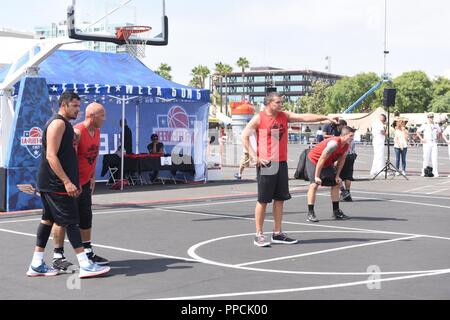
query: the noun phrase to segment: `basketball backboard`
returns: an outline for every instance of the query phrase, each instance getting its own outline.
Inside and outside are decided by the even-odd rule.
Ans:
[[[150,46],[164,46],[168,44],[168,19],[165,13],[165,0],[71,0],[72,2],[68,9],[68,33],[70,38],[79,40],[103,42],[111,42],[121,46],[127,44],[123,37],[117,36],[117,30],[121,27],[131,27],[136,26],[151,27],[151,30],[144,32],[134,33],[129,36],[128,42],[132,44],[140,44],[144,42]],[[149,30],[147,28],[140,30]]]

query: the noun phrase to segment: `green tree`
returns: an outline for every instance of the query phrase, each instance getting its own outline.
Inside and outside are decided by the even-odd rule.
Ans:
[[[431,103],[433,96],[433,84],[425,73],[421,71],[412,71],[410,72],[406,72],[393,80],[393,86],[397,89],[396,104],[396,109],[402,113],[418,113],[427,112]]]
[[[352,77],[345,77],[337,81],[335,85],[326,89],[325,100],[326,111],[329,113],[340,113],[344,111],[349,107],[371,88],[377,83],[381,81],[380,77],[371,72],[369,73],[362,73]],[[372,94],[366,98],[353,112],[369,112],[373,109],[379,106],[379,98],[376,94]]]
[[[245,69],[249,68],[250,67],[250,63],[248,59],[244,57],[240,57],[236,63],[237,66],[241,68],[242,74],[242,100],[244,99],[245,95],[245,84],[244,80],[245,74]]]
[[[202,81],[202,79],[200,77],[194,76],[189,83],[189,86],[195,88],[203,88]]]
[[[172,80],[172,77],[170,73],[172,70],[172,69],[169,65],[165,63],[161,63],[157,70],[156,69],[155,73],[168,80]]]
[[[308,113],[323,114],[328,114],[327,109],[325,103],[327,89],[330,85],[328,83],[321,81],[315,81],[312,85],[312,93],[308,93],[308,94],[300,98],[300,104],[302,105],[304,112]]]
[[[450,113],[450,91],[448,91],[447,94],[439,96],[434,98],[429,111],[436,113]]]
[[[441,76],[441,77],[436,78],[433,82],[433,97],[435,98],[438,96],[443,96],[450,92],[450,79]]]
[[[198,65],[192,69],[191,74],[193,77],[192,82],[198,85],[194,86],[197,88],[205,88],[205,85],[206,79],[210,74],[211,73],[208,67],[202,65]]]
[[[228,116],[228,110],[228,101],[227,94],[228,96],[227,87],[228,89],[227,82],[227,78],[228,74],[232,72],[233,70],[231,66],[227,64],[221,63],[223,62],[219,62],[215,64],[215,69],[216,73],[220,76],[221,86],[221,112],[223,112],[222,105],[222,91],[223,93],[222,87],[222,83],[225,82],[225,111]]]

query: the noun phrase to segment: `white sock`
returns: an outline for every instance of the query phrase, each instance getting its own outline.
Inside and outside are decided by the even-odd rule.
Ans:
[[[85,268],[89,267],[90,263],[90,262],[85,252],[81,252],[83,253],[77,254],[77,257],[80,267]]]
[[[92,248],[85,248],[84,251],[86,254],[91,253],[93,252]]]
[[[62,259],[64,257],[63,254],[59,253],[54,253],[53,256],[54,259]]]
[[[32,267],[36,268],[40,266],[42,264],[44,257],[44,252],[34,252],[31,264],[32,266]]]

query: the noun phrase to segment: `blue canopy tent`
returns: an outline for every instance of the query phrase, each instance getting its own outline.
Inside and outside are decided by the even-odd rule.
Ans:
[[[8,155],[1,166],[13,169],[20,167],[36,168],[40,159],[39,146],[30,144],[37,142],[24,139],[33,128],[43,128],[47,119],[58,110],[58,98],[64,90],[73,90],[81,96],[83,101],[79,118],[75,123],[84,120],[84,110],[90,102],[97,101],[105,106],[107,113],[107,120],[102,130],[100,155],[114,153],[122,143],[119,139],[124,136],[118,123],[122,119],[126,119],[134,140],[133,153],[148,152],[146,147],[150,142],[150,134],[157,133],[164,144],[166,153],[170,153],[182,151],[183,155],[191,155],[195,165],[196,175],[190,178],[198,181],[204,179],[207,140],[208,114],[210,94],[208,90],[191,88],[167,80],[154,73],[138,60],[127,54],[116,54],[87,51],[57,50],[40,64],[38,77],[24,77],[21,82],[15,85],[15,92],[12,97],[15,113],[13,128],[8,147]],[[16,202],[10,206],[8,211],[30,209],[28,194],[22,194],[16,185],[34,184],[34,172],[31,173],[15,175],[20,178],[8,179],[7,197],[13,197],[20,193],[20,197],[25,199]],[[32,100],[27,92],[41,98],[45,95],[45,101],[40,108],[32,103],[31,109],[25,116],[21,110]],[[97,178],[101,179],[100,174],[102,161],[101,156],[97,162]],[[45,88],[37,89],[36,84],[37,79],[43,80]],[[0,71],[0,83],[8,72],[7,68]],[[24,181],[17,180],[26,177]]]

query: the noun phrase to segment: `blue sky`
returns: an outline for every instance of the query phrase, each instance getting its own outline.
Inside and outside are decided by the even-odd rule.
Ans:
[[[190,80],[190,70],[200,63],[213,69],[216,62],[228,63],[237,69],[235,63],[240,56],[248,57],[252,66],[268,65],[288,69],[308,69],[324,71],[327,64],[324,57],[331,56],[331,69],[333,73],[348,75],[371,71],[379,74],[383,73],[384,0],[227,0],[217,1],[197,0],[193,1],[167,0],[167,14],[170,20],[170,38],[168,47],[150,47],[147,51],[148,57],[143,61],[154,70],[161,62],[168,63],[172,68],[175,81],[185,84]],[[395,77],[405,71],[424,70],[430,77],[445,75],[450,78],[450,1],[440,0],[388,0],[388,27],[387,32],[388,48],[387,71]],[[34,26],[65,20],[67,0],[50,0],[30,1],[20,0],[8,1],[2,0],[2,9],[0,13],[0,27],[4,27],[31,31]]]

